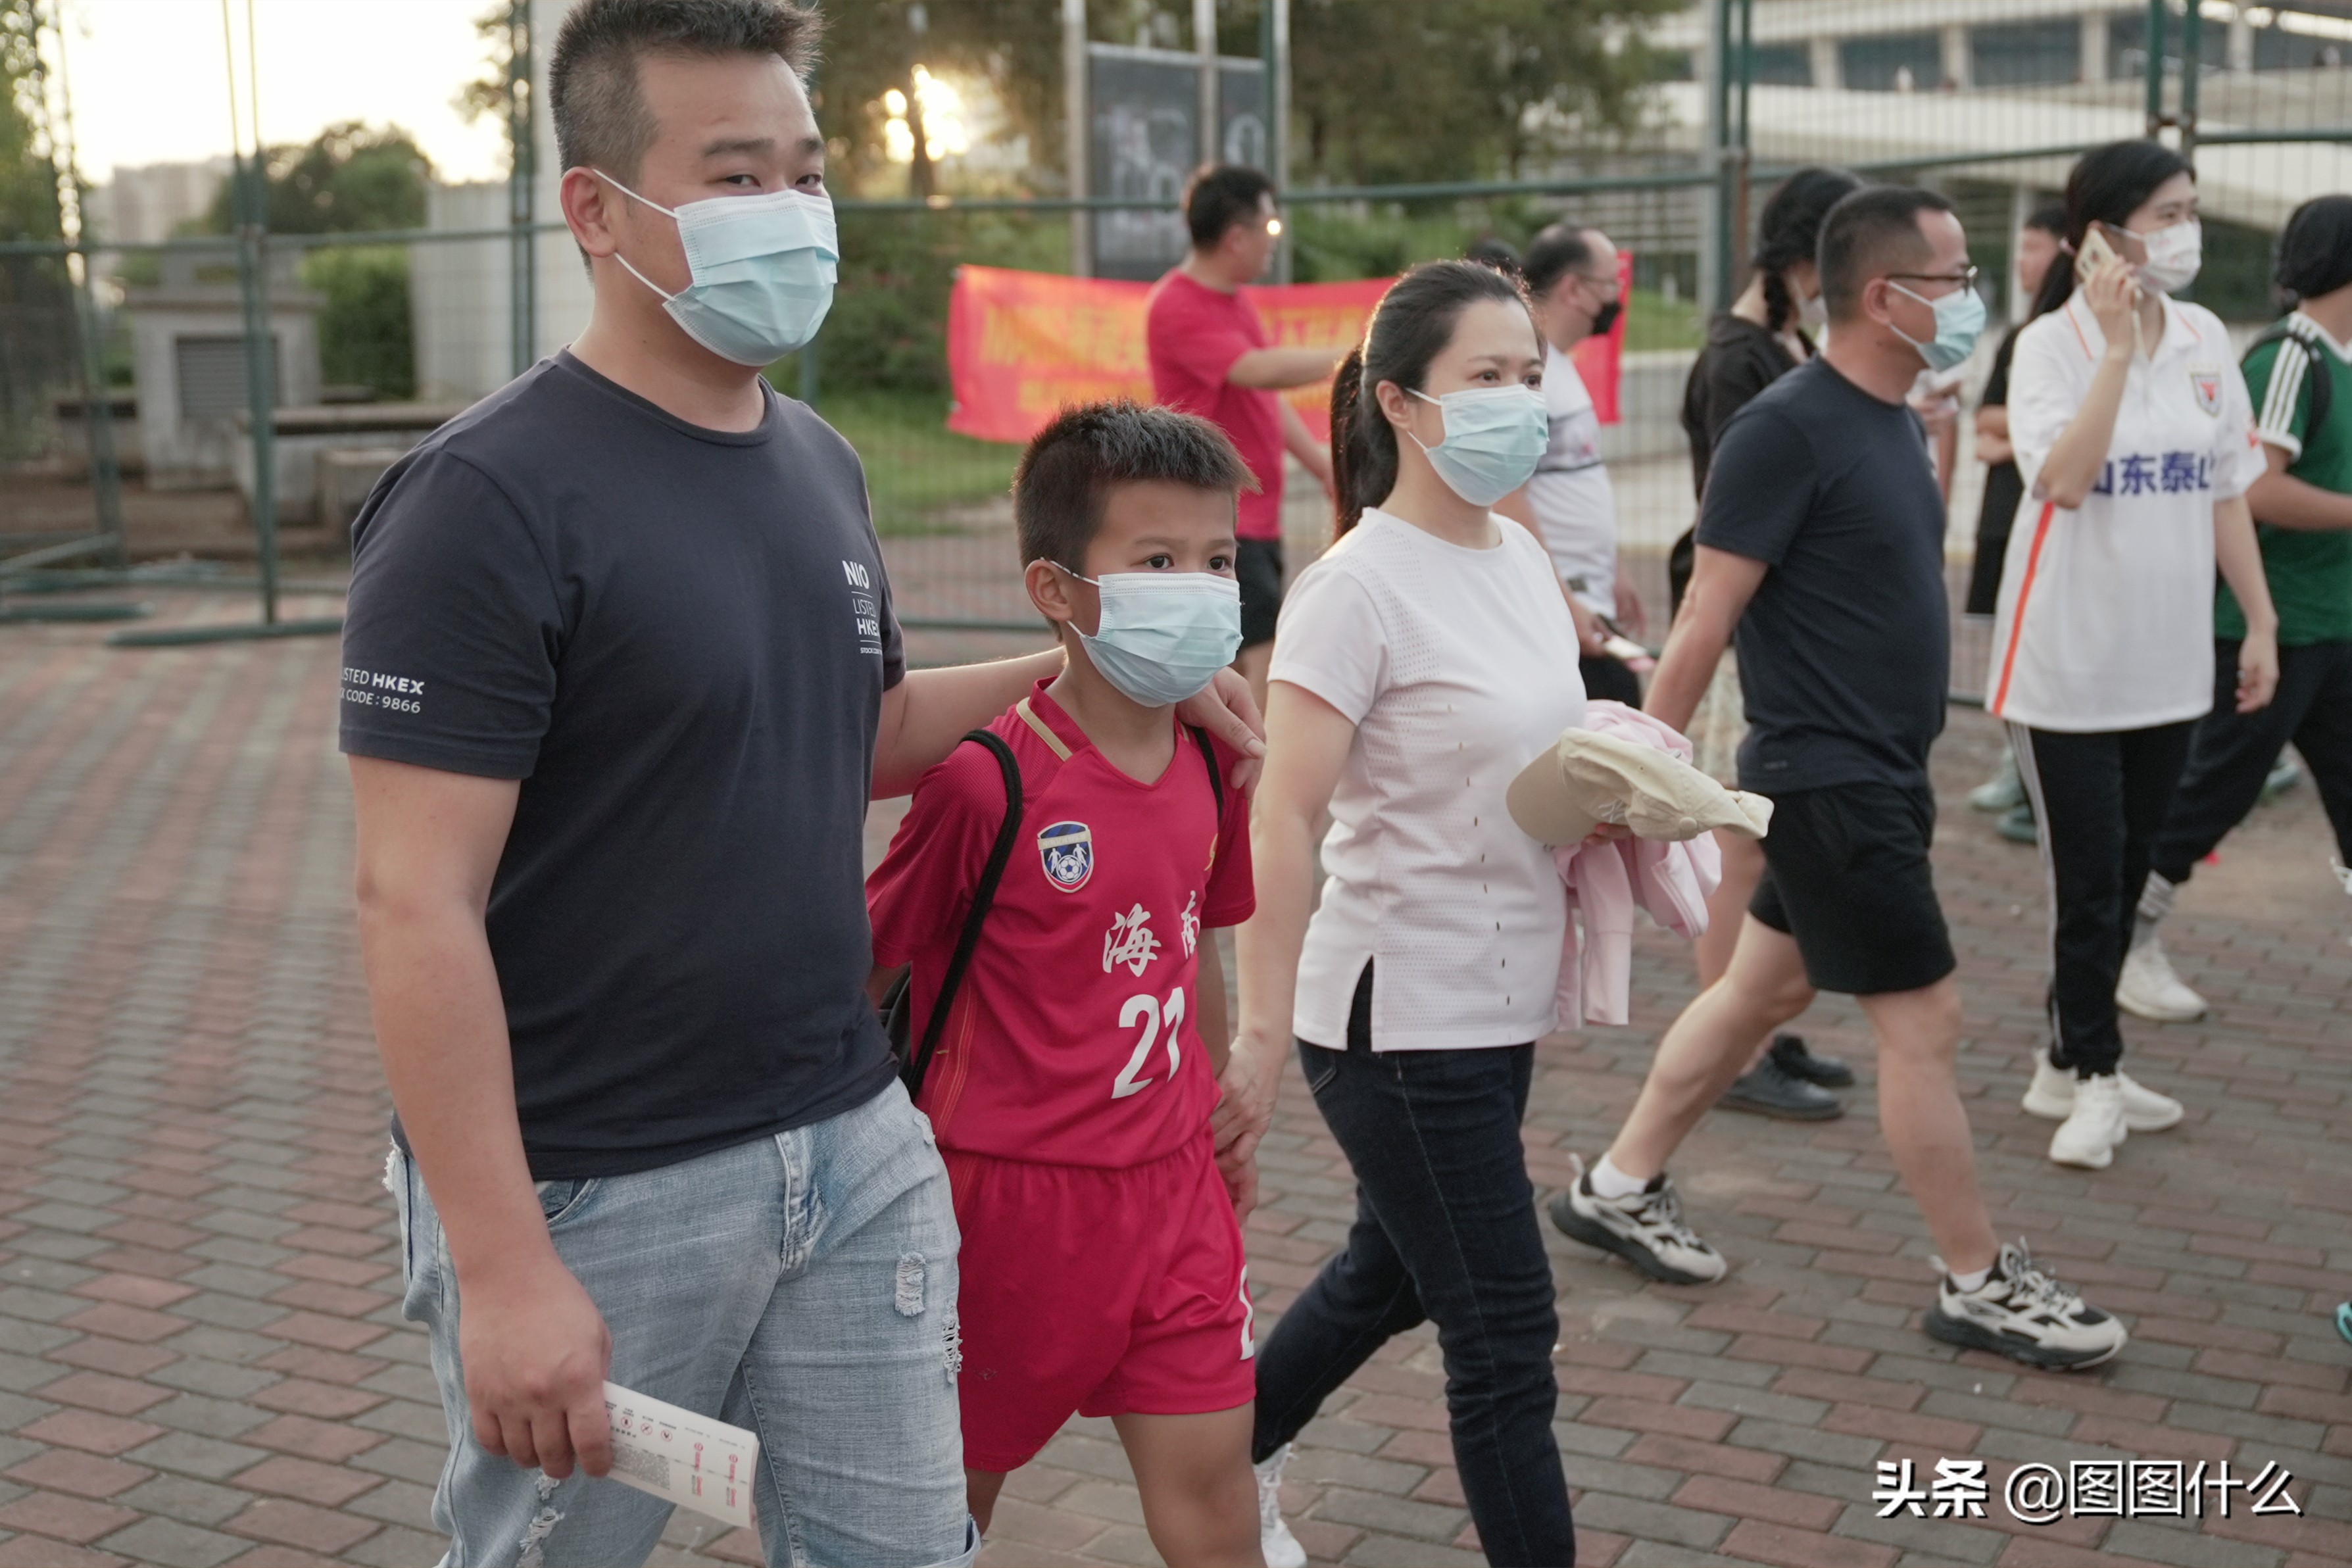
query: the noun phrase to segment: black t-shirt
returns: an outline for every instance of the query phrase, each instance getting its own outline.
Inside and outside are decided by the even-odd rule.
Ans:
[[[572,1179],[652,1169],[840,1113],[883,1089],[894,1069],[865,988],[871,946],[862,886],[862,831],[881,695],[905,668],[857,457],[807,407],[769,392],[761,426],[735,435],[691,426],[562,353],[541,364],[436,433],[388,472],[357,518],[343,652],[342,748],[349,752],[522,784],[488,906],[488,934],[507,1011],[521,1132],[534,1179]]]
[[[1749,731],[1738,756],[1741,786],[1769,794],[1863,782],[1924,785],[1928,748],[1943,726],[1948,676],[1948,605],[1943,571],[1944,510],[1919,421],[1905,404],[1880,402],[1822,361],[1792,371],[1755,397],[1723,431],[1697,528],[1697,542],[1769,565],[1735,634]]]
[[[1979,523],[1979,541],[2004,540],[2011,531],[2015,513],[2023,494],[2021,476],[2013,459],[1988,465]],[[1980,406],[2005,406],[2016,339],[2021,327],[2011,326],[2000,342],[1980,401]]]
[[[1710,322],[1707,339],[1687,378],[1681,420],[1691,447],[1695,495],[1703,497],[1713,452],[1729,419],[1759,393],[1799,364],[1778,335],[1741,316],[1724,311]]]

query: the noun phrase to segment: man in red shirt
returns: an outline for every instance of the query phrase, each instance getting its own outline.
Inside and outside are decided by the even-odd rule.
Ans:
[[[1217,165],[1198,170],[1185,188],[1184,208],[1192,247],[1185,260],[1160,279],[1148,299],[1147,345],[1156,401],[1210,419],[1228,435],[1258,483],[1240,499],[1238,574],[1242,589],[1243,647],[1235,664],[1262,702],[1283,584],[1281,518],[1285,449],[1297,457],[1328,492],[1332,479],[1328,452],[1277,392],[1329,378],[1346,349],[1270,347],[1257,312],[1239,290],[1260,277],[1272,258],[1280,227],[1267,175],[1243,165]]]

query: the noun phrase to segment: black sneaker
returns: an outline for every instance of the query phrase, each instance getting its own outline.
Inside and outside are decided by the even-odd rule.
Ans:
[[[1790,1073],[1774,1056],[1768,1055],[1758,1066],[1734,1082],[1719,1101],[1724,1108],[1787,1120],[1823,1121],[1842,1117],[1845,1107],[1835,1096]]]
[[[2027,1364],[2055,1370],[2077,1370],[2097,1365],[2113,1358],[2128,1341],[2122,1323],[2084,1301],[2081,1295],[2036,1265],[2022,1243],[2004,1245],[1985,1285],[1965,1292],[1943,1273],[1937,1305],[1927,1313],[1924,1327],[1930,1337],[1953,1345],[1985,1350]]]
[[[1812,1055],[1802,1037],[1791,1034],[1780,1034],[1774,1038],[1768,1054],[1791,1075],[1824,1089],[1850,1088],[1856,1081],[1850,1067],[1843,1059]]]

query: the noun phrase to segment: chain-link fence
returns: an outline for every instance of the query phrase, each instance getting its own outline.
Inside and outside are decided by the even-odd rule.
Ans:
[[[1780,174],[1810,162],[1935,184],[1957,202],[1999,320],[2022,317],[2011,269],[2012,235],[2084,148],[2153,133],[2187,147],[2199,168],[2208,240],[2196,296],[2246,330],[2275,313],[2268,270],[2274,232],[2300,200],[2352,186],[2352,0],[2255,6],[2229,0],[1708,0],[1650,29],[1659,72],[1636,130],[1513,182],[1286,192],[1286,268],[1299,282],[1375,277],[1492,238],[1517,246],[1562,216],[1600,227],[1633,259],[1615,425],[1605,433],[1626,569],[1648,603],[1651,640],[1664,633],[1665,552],[1695,511],[1681,397],[1709,314],[1738,292],[1754,216]],[[0,243],[0,588],[81,586],[91,564],[192,557],[242,581],[282,551],[295,573],[332,573],[351,516],[385,464],[584,321],[587,285],[561,225],[516,225],[507,186],[435,188],[424,228],[384,234],[226,237],[128,247],[95,236],[80,283],[62,246]],[[781,390],[811,399],[861,452],[902,616],[915,626],[1034,630],[1018,585],[1005,491],[1017,449],[950,432],[946,304],[961,264],[1066,272],[1086,209],[1145,203],[933,200],[839,203],[845,262],[838,301],[815,348],[771,371]],[[1950,562],[1956,589],[1969,569],[1982,475],[1964,420],[1951,490]],[[1322,547],[1328,514],[1318,488],[1294,468],[1285,521],[1294,569]],[[1983,663],[1964,626],[1954,670],[1965,688]],[[1992,349],[1990,333],[1962,391],[1973,408]]]

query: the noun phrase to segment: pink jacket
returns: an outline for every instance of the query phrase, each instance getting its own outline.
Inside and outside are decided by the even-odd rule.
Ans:
[[[1556,994],[1559,1027],[1575,1027],[1580,1023],[1622,1025],[1628,1022],[1631,952],[1635,910],[1644,910],[1660,924],[1684,937],[1695,938],[1707,930],[1706,900],[1721,881],[1720,854],[1712,834],[1705,833],[1684,843],[1626,838],[1554,848],[1554,860],[1563,880],[1570,911]],[[1588,705],[1586,727],[1624,741],[1654,746],[1689,761],[1694,754],[1691,742],[1664,723],[1621,703],[1599,700]]]

